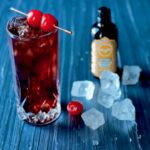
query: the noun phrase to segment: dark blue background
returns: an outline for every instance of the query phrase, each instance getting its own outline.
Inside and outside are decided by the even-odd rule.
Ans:
[[[0,149],[5,150],[84,150],[139,150],[141,144],[142,150],[148,150],[150,146],[150,96],[150,78],[149,74],[150,70],[150,11],[149,13],[150,4],[150,0],[69,0],[1,0],[0,13]],[[12,71],[10,65],[9,49],[7,43],[6,22],[17,14],[12,12],[8,9],[12,6],[26,12],[32,9],[39,9],[45,12],[52,13],[57,17],[60,26],[73,30],[74,35],[70,36],[60,32],[59,37],[60,65],[60,70],[62,113],[59,119],[52,124],[44,127],[36,127],[19,120],[16,114],[14,87],[12,83]],[[136,108],[137,115],[136,119],[137,123],[137,129],[135,123],[125,121],[123,122],[117,120],[111,117],[110,110],[104,108],[96,103],[97,89],[96,91],[94,100],[92,102],[83,100],[85,106],[85,110],[93,106],[103,111],[106,119],[106,124],[94,132],[85,126],[80,118],[71,118],[66,111],[66,105],[71,99],[70,92],[73,81],[86,79],[93,80],[98,89],[99,86],[99,81],[93,78],[90,71],[90,53],[91,42],[90,29],[92,25],[96,20],[97,8],[103,5],[110,7],[112,12],[112,20],[117,24],[119,32],[118,66],[122,68],[125,65],[139,65],[143,70],[139,84],[132,86],[122,86],[123,96],[131,98]],[[137,135],[141,135],[141,138]]]

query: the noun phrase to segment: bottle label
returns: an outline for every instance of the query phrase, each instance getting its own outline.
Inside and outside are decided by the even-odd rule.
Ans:
[[[99,77],[102,71],[107,70],[109,70],[115,72],[116,70],[117,65],[116,64],[116,52],[117,44],[115,40],[112,40],[106,37],[102,37],[104,38],[94,40],[92,43],[92,49],[91,58],[92,56],[91,65],[91,70],[93,74],[97,77]]]

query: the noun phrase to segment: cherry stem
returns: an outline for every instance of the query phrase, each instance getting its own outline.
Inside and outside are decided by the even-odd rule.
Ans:
[[[67,30],[63,28],[59,27],[55,25],[53,25],[54,27],[55,28],[60,30],[66,33],[71,35],[72,33],[72,31]],[[27,17],[28,15],[25,13],[12,7],[10,7],[10,11],[11,10],[15,12],[19,13]]]

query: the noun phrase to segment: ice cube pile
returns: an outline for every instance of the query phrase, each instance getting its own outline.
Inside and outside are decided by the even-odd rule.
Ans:
[[[135,108],[130,99],[127,98],[121,101],[115,102],[112,107],[112,116],[118,119],[119,120],[130,121],[134,121],[135,119]],[[101,126],[105,124],[105,121],[104,114],[95,108],[91,108],[91,109],[84,112],[81,116],[85,124],[85,125],[94,130],[98,129]]]
[[[27,19],[24,17],[16,17],[14,18],[9,22],[8,26],[8,30],[15,35],[18,36],[22,38],[31,38],[31,37],[33,38],[38,37],[45,34],[45,32],[44,32],[39,28],[35,28],[31,26],[27,23]]]
[[[100,77],[100,87],[97,102],[103,106],[107,108],[111,108],[112,106],[112,116],[120,120],[134,121],[135,119],[135,108],[133,104],[131,99],[127,98],[123,99],[121,99],[121,95],[120,80],[118,75],[117,74],[110,71],[103,71]],[[90,109],[84,112],[81,116],[85,124],[85,125],[94,130],[98,129],[101,126],[105,124],[105,120],[103,112],[101,112],[97,109],[93,107],[93,108]],[[75,81],[72,88],[71,95],[73,96],[80,97],[84,97],[89,100],[93,98],[95,87],[93,82],[85,80],[86,81]],[[137,66],[124,66],[123,74],[122,79],[122,84],[125,85],[132,85],[137,83],[139,79],[141,68]]]
[[[98,99],[98,103],[99,103],[104,106],[104,107],[109,108],[113,105],[114,101],[120,98],[121,94],[120,84],[119,77],[118,75],[110,71],[105,71],[101,73],[100,79],[101,85],[99,94]]]

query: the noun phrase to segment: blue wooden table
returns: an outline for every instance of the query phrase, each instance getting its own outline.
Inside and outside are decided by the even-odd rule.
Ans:
[[[0,17],[0,150],[141,150],[139,149],[150,150],[150,74],[150,9],[150,0],[94,0],[31,0],[1,0]],[[74,34],[70,36],[60,32],[59,37],[60,64],[61,98],[62,112],[60,118],[55,122],[47,126],[38,127],[30,125],[24,122],[19,120],[16,114],[16,98],[14,92],[14,87],[12,83],[12,70],[10,66],[10,61],[9,50],[7,42],[7,36],[5,28],[8,20],[17,15],[8,9],[12,6],[26,12],[34,8],[54,14],[59,19],[59,25],[72,30]],[[118,66],[122,68],[125,65],[139,65],[143,70],[140,78],[140,82],[136,85],[130,86],[122,86],[123,97],[127,97],[131,98],[136,109],[136,122],[120,121],[111,117],[111,110],[104,108],[96,103],[96,95],[92,101],[87,101],[83,100],[84,104],[86,110],[94,106],[104,113],[106,121],[105,125],[94,131],[85,126],[81,118],[73,118],[69,116],[66,110],[66,105],[72,98],[70,94],[72,82],[76,80],[92,80],[98,88],[99,81],[92,76],[90,70],[90,52],[91,42],[90,29],[92,24],[96,21],[97,10],[102,4],[111,8],[113,21],[117,24],[119,31]]]

